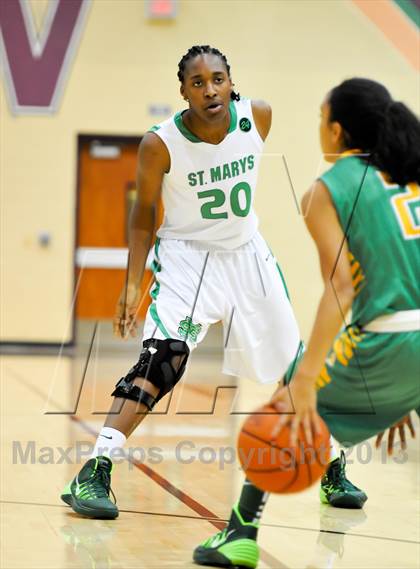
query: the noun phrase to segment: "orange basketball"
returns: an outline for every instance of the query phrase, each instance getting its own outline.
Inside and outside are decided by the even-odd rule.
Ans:
[[[309,445],[306,440],[301,426],[296,445],[291,448],[290,441],[290,423],[284,426],[274,440],[270,437],[279,419],[279,413],[271,406],[267,405],[257,410],[247,418],[242,427],[238,440],[238,451],[239,459],[247,477],[251,482],[264,491],[275,493],[292,493],[304,490],[319,480],[324,473],[328,465],[330,452],[330,435],[327,427],[322,420],[322,433],[314,438],[313,444]]]

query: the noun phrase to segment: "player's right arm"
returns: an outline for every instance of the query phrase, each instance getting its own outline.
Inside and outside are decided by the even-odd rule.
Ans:
[[[161,194],[162,183],[164,174],[169,171],[170,165],[169,153],[165,145],[159,137],[153,133],[146,133],[139,146],[137,165],[137,198],[130,217],[129,228],[129,259],[126,282],[118,300],[113,326],[115,335],[122,338],[126,337],[128,332],[135,337],[136,331],[136,315],[141,296],[140,288],[147,258],[149,252],[156,223],[158,202]]]
[[[294,415],[291,425],[291,443],[295,444],[299,430],[299,424],[303,426],[307,440],[312,443],[312,431],[320,433],[320,424],[316,409],[316,382],[333,343],[343,324],[343,318],[350,308],[354,297],[351,269],[348,257],[348,245],[329,191],[322,181],[317,180],[312,187],[303,197],[302,208],[305,213],[305,222],[318,250],[321,271],[324,282],[324,290],[319,302],[315,320],[306,350],[288,387],[278,389],[271,399],[280,410],[285,409],[292,410]],[[288,418],[285,413],[279,422],[278,429],[287,422]]]

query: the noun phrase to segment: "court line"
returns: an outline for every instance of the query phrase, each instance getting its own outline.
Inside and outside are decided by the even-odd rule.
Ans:
[[[384,537],[373,535],[368,535],[357,533],[342,532],[295,526],[290,526],[279,524],[271,524],[260,522],[260,527],[269,527],[283,529],[290,529],[300,531],[305,531],[335,534],[374,539],[378,540],[412,544],[418,545],[420,542],[392,537]],[[191,519],[201,519],[207,521],[213,525],[218,529],[224,529],[227,520],[220,518],[207,509],[196,502],[200,506],[211,515],[209,516],[191,516]],[[3,366],[31,391],[44,399],[45,394],[37,387],[29,382],[23,377],[7,366]],[[77,417],[70,416],[71,419],[80,424],[80,426],[95,436],[97,436],[95,430],[89,427],[82,420]],[[277,559],[273,558],[269,553],[260,548],[261,554],[261,558],[264,562],[268,562],[267,559],[271,557],[272,562],[280,563]],[[162,514],[151,512],[145,512],[133,510],[120,510],[123,512],[172,516],[176,514]],[[183,495],[185,494],[156,473],[155,474]],[[285,565],[279,564],[275,569],[291,569]],[[133,467],[146,466],[133,460]],[[0,500],[0,503],[21,503],[10,501]],[[57,503],[53,505],[59,507],[67,507]],[[181,501],[183,500],[177,495],[172,494]],[[178,517],[190,518],[190,516],[183,516],[179,515]],[[151,472],[155,472],[151,468],[147,467]],[[21,502],[24,504],[31,504],[28,502]],[[52,504],[44,504],[48,506]],[[190,499],[195,502],[193,498]],[[157,480],[153,480],[158,483]]]
[[[331,530],[327,530],[304,527],[274,524],[263,523],[259,525],[262,527],[270,527],[274,528],[296,530],[301,531],[316,532],[328,534],[342,535],[371,539],[393,542],[406,543],[408,544],[419,545],[420,541],[412,540],[408,540],[399,538],[385,537],[363,534],[357,533],[343,532]]]
[[[181,501],[202,517],[211,518],[218,520],[219,518],[209,510],[178,488],[173,485],[167,480],[161,476],[155,471],[148,466],[135,460],[131,457],[127,456],[127,461],[140,470],[155,482],[163,488]],[[98,436],[98,432],[87,424],[81,419],[75,415],[70,417],[71,420],[77,423],[84,428],[84,430],[96,437]],[[225,524],[221,520],[216,522],[211,522],[216,528],[220,530],[224,528]]]
[[[413,21],[408,19],[407,15],[398,6],[393,4],[390,0],[378,2],[368,2],[361,0],[352,0],[354,5],[360,10],[367,19],[371,21],[374,25],[400,53],[411,65],[416,70],[420,70],[420,63],[418,55],[418,30]]]
[[[173,485],[167,480],[152,469],[144,464],[138,462],[131,457],[127,456],[127,460],[165,490],[195,512],[199,514],[200,517],[205,519],[217,529],[221,530],[225,528],[226,522],[208,509],[178,488]],[[291,569],[279,560],[260,547],[260,557],[263,562],[271,566],[275,569]],[[32,384],[19,374],[11,370],[13,375],[32,392],[45,399],[45,395],[42,390]],[[97,437],[99,433],[87,425],[76,415],[65,415],[78,424],[86,431]]]
[[[221,518],[206,517],[178,514],[170,514],[162,512],[156,512],[136,510],[123,509],[119,509],[120,512],[137,514],[144,515],[166,517],[170,517],[195,520],[224,522],[226,523],[229,521]],[[64,504],[48,503],[43,503],[23,501],[15,500],[0,500],[1,504],[19,505],[38,506],[60,508],[69,509],[69,506]]]
[[[202,519],[209,522],[217,529],[222,530],[226,525],[226,520],[222,519],[176,487],[149,467],[130,458],[126,459],[155,482],[194,511],[199,514],[199,517],[191,517],[191,519]],[[260,523],[260,527],[268,527],[304,531],[325,533],[373,539],[381,541],[397,542],[418,545],[420,542],[396,538],[376,536],[330,530],[326,530],[311,528],[274,524]],[[264,563],[273,564],[274,569],[291,569],[283,564],[277,559],[260,547],[261,559]],[[39,389],[6,365],[5,368],[14,375],[31,391],[44,398],[45,394]],[[72,416],[66,415],[72,420],[76,422],[92,435],[97,436],[98,433],[87,425],[81,419],[76,416]],[[132,510],[120,510],[124,512],[154,515],[165,515],[170,516],[171,514],[156,513],[150,512],[150,513]],[[1,500],[0,503],[16,503]],[[188,500],[184,502],[183,497]],[[196,505],[199,509],[194,509]],[[188,518],[188,516],[181,516]]]
[[[145,474],[165,490],[195,512],[201,517],[207,519],[207,521],[220,531],[226,527],[226,522],[193,498],[175,486],[168,480],[146,465],[137,461],[128,455],[127,460],[134,466]],[[270,565],[275,569],[291,569],[279,560],[260,547],[260,557],[263,562]],[[85,430],[97,437],[98,433],[87,425],[78,416],[70,416],[70,419],[82,426]]]
[[[224,429],[220,427],[204,427],[193,425],[186,423],[175,425],[165,426],[165,433],[159,433],[159,436],[163,438],[169,438],[179,436],[186,436],[206,438],[214,438],[218,439],[223,438],[229,438],[232,434],[228,429]],[[132,436],[135,432],[135,436],[156,436],[156,427],[150,422],[147,424],[143,424],[134,431],[130,436]],[[88,420],[84,422],[93,429],[97,428],[101,429],[103,425],[103,421],[92,421]],[[140,433],[140,429],[143,431]],[[137,429],[139,432],[136,433]]]
[[[291,526],[280,524],[260,523],[260,528],[265,527],[302,531],[348,536],[402,543],[415,545],[419,545],[420,541],[397,538],[385,537],[371,535],[319,529],[296,526]],[[210,518],[199,516],[193,516],[178,514],[170,514],[162,512],[157,512],[123,509],[118,510],[124,513],[129,513],[142,515],[186,519],[207,521],[210,522],[215,521],[227,523],[228,520],[220,518]],[[43,503],[22,501],[0,500],[1,504],[20,505],[37,506],[69,509],[69,506],[62,504]]]
[[[83,387],[87,372],[94,343],[98,328],[99,322],[100,321],[96,321],[94,327],[88,350],[88,354],[85,363],[82,375],[82,378],[77,396],[74,408],[72,411],[45,411],[44,413],[47,415],[60,415],[64,414],[71,415],[75,413],[78,407]],[[48,398],[47,403],[51,400]]]
[[[215,390],[211,388],[207,388],[200,385],[193,385],[186,382],[181,384],[184,389],[189,389],[189,390],[204,396],[209,397],[213,394]]]

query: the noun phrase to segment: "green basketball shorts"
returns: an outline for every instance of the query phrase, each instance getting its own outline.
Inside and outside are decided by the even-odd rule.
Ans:
[[[345,446],[351,446],[367,439],[390,427],[411,411],[420,409],[420,332],[378,333],[361,331],[357,326],[346,328],[337,338],[317,381],[318,395],[318,411],[327,424],[333,437]]]

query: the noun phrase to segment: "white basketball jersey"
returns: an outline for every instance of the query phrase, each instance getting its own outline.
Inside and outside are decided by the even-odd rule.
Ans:
[[[253,208],[254,197],[263,142],[257,130],[252,113],[251,100],[242,100],[229,103],[230,127],[224,140],[216,145],[203,142],[188,130],[182,120],[182,112],[178,113],[152,129],[162,140],[168,148],[171,164],[169,173],[164,175],[162,189],[162,196],[164,208],[164,220],[157,234],[160,238],[201,241],[217,248],[232,249],[239,247],[251,240],[257,231],[258,220]]]

